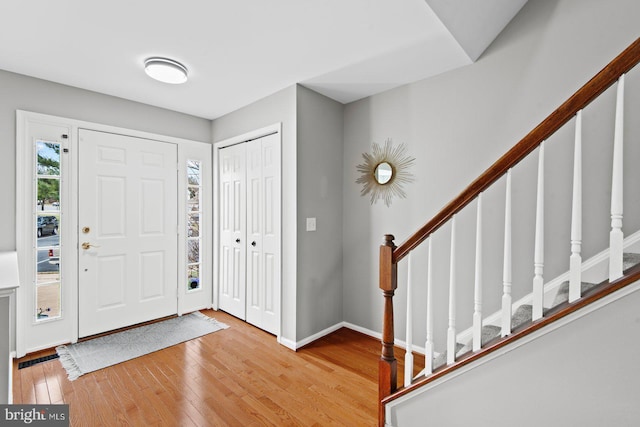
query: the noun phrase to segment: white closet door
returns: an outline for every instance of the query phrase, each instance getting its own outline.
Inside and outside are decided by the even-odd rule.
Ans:
[[[247,296],[247,321],[264,330],[275,334],[279,332],[281,265],[280,258],[281,198],[280,173],[280,147],[278,135],[270,135],[247,143]]]
[[[219,253],[220,259],[219,308],[268,332],[278,335],[280,328],[281,252],[281,170],[280,139],[278,133],[221,149],[219,153],[220,244]]]
[[[246,144],[238,144],[220,150],[219,164],[220,184],[219,194],[220,202],[220,254],[219,308],[243,320],[246,320],[246,265],[245,261],[246,251],[245,233],[246,213],[246,175],[245,166]]]

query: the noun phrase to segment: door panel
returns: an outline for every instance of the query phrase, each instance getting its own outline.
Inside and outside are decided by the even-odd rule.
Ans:
[[[92,246],[79,249],[79,336],[83,337],[177,313],[177,147],[173,144],[83,129],[80,130],[79,159],[79,240]]]
[[[221,261],[219,303],[221,309],[243,320],[246,319],[245,261],[245,224],[246,218],[245,211],[246,207],[245,180],[245,147],[243,143],[220,150],[219,167],[221,192],[220,209],[221,220],[220,225],[220,245]]]
[[[247,267],[247,275],[249,279],[247,285],[248,298],[247,313],[247,321],[269,332],[277,334],[280,328],[280,276],[281,272],[280,259],[280,222],[281,215],[280,164],[279,137],[277,134],[264,137],[247,143],[247,149],[253,167],[247,169],[247,181],[251,183],[251,193],[248,198],[251,202],[248,212],[249,216],[248,223],[249,230],[247,252],[252,261]]]
[[[96,310],[105,310],[117,307],[123,307],[126,303],[125,294],[126,274],[126,257],[122,255],[104,256],[98,257],[96,261],[97,277],[96,289],[97,293],[96,304]]]

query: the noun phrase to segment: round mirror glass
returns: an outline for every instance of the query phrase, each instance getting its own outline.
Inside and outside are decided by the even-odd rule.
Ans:
[[[391,180],[393,174],[393,170],[390,164],[386,162],[382,162],[375,167],[374,176],[377,183],[383,185],[387,183]]]

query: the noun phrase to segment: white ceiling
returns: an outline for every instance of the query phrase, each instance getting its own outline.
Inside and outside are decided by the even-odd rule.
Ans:
[[[1,0],[0,5],[0,69],[145,103],[209,119],[219,117],[295,83],[300,83],[344,103],[472,63],[522,7],[527,0],[184,0],[115,0],[103,1],[71,0]],[[143,71],[143,60],[151,56],[165,56],[182,62],[189,70],[190,80],[184,85],[168,85],[151,80]]]

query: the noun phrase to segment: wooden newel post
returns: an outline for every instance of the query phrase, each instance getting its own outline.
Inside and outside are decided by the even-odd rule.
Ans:
[[[395,236],[386,234],[384,244],[380,246],[380,281],[379,285],[383,293],[384,299],[384,307],[382,337],[382,351],[379,363],[379,402],[397,390],[397,361],[394,355],[394,333],[393,300],[394,293],[397,287],[397,266],[393,259],[393,251],[396,247],[393,241]],[[380,426],[384,425],[384,408],[380,402],[379,407],[379,416]]]

